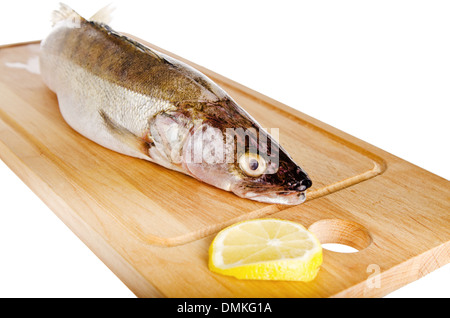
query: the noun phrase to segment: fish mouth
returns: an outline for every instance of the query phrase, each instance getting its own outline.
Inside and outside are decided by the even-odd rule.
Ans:
[[[259,193],[255,192],[248,192],[239,196],[249,199],[265,203],[280,204],[293,205],[297,205],[303,203],[306,199],[306,191],[274,191],[272,192]]]

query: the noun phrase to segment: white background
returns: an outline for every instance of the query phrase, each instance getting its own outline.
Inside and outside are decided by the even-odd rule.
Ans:
[[[450,92],[450,1],[244,1],[133,1],[113,1],[116,9],[111,27],[137,36],[245,85],[445,178],[450,179],[449,121]],[[0,160],[0,297],[135,297],[128,289]],[[0,3],[0,44],[42,39],[50,30],[49,13],[57,7],[58,1],[16,1]],[[388,297],[450,297],[450,264],[392,293]],[[111,1],[65,1],[87,18]],[[420,187],[414,195],[420,195]]]

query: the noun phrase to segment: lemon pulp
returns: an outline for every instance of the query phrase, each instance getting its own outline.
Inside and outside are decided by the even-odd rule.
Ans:
[[[284,280],[303,281],[310,281],[315,278],[322,263],[322,249],[320,243],[314,235],[298,223],[279,219],[256,219],[237,223],[220,231],[214,239],[209,250],[209,267],[211,271],[225,275],[233,276],[240,279]]]

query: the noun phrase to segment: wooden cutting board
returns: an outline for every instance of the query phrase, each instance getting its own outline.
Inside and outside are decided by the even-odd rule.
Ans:
[[[56,96],[43,83],[36,69],[39,42],[0,46],[0,157],[125,283],[139,297],[289,297],[382,296],[426,274],[450,261],[450,182],[221,76],[154,46],[150,46],[191,64],[214,80],[266,128],[279,128],[280,143],[309,174],[314,183],[307,196],[307,202],[295,207],[257,203],[199,182],[192,178],[139,159],[128,157],[106,149],[83,137],[69,127],[59,113]],[[341,243],[357,248],[357,253],[341,253],[325,250],[323,265],[316,279],[311,283],[292,282],[243,281],[211,273],[207,267],[208,248],[215,234],[224,227],[244,219],[270,216],[301,222],[317,235],[322,243]]]

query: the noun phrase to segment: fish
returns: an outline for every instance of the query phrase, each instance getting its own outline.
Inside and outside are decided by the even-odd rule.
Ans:
[[[67,5],[61,3],[59,10],[54,11],[52,17],[53,27],[47,37],[41,42],[39,59],[42,80],[56,94],[60,113],[67,124],[80,134],[100,145],[116,152],[148,161],[190,176],[200,181],[246,199],[273,204],[297,205],[305,201],[307,189],[311,187],[312,182],[308,175],[281,146],[274,133],[270,134],[220,86],[198,70],[184,63],[114,30],[109,26],[111,9],[106,6],[89,19],[84,18]]]

